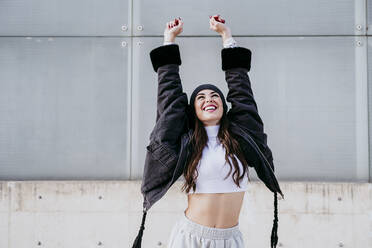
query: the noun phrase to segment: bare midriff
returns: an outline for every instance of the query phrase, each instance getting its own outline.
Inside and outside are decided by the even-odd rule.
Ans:
[[[240,192],[222,193],[202,193],[188,194],[188,206],[185,212],[186,217],[195,222],[202,225],[215,228],[229,228],[238,225],[240,212],[242,206],[245,190]]]

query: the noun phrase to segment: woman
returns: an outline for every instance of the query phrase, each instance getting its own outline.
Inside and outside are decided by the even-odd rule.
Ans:
[[[174,39],[182,32],[183,22],[180,18],[166,24],[163,45],[152,50],[150,56],[154,70],[158,75],[158,92],[156,124],[150,136],[150,143],[147,148],[141,191],[144,196],[142,223],[133,247],[140,248],[147,212],[155,202],[159,200],[182,174],[185,180],[182,188],[188,195],[188,207],[172,229],[167,248],[198,247],[226,247],[235,248],[244,247],[244,242],[239,227],[239,216],[248,180],[248,166],[255,168],[258,176],[274,194],[274,222],[271,235],[271,248],[277,245],[277,192],[284,198],[275,176],[272,153],[267,144],[267,137],[263,130],[263,123],[259,115],[247,73],[250,69],[251,57],[250,50],[236,45],[229,29],[218,14],[209,19],[210,28],[222,36],[224,49],[221,50],[222,64],[229,90],[226,100],[231,102],[231,108],[228,112],[224,94],[214,84],[201,84],[193,91],[188,104],[187,95],[183,92],[179,71],[181,61],[178,47]]]
[[[173,228],[168,243],[168,248],[197,247],[233,247],[244,248],[243,238],[238,225],[239,215],[243,201],[245,191],[247,187],[247,178],[248,166],[240,150],[237,142],[228,131],[229,123],[226,116],[227,108],[223,94],[215,85],[205,84],[196,88],[190,97],[190,103],[193,107],[191,124],[194,128],[194,133],[191,140],[194,150],[184,173],[185,182],[182,189],[188,194],[188,208],[184,211],[184,215]],[[232,38],[230,29],[223,23],[219,16],[215,15],[209,20],[210,28],[221,35],[225,47],[233,47],[237,45]],[[173,44],[177,35],[182,32],[183,23],[179,18],[177,26],[177,20],[168,23],[164,33],[164,45]],[[229,157],[227,152],[237,155]]]

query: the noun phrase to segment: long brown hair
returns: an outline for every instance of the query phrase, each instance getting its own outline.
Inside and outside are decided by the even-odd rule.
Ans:
[[[233,174],[233,179],[236,185],[240,187],[239,181],[244,178],[246,171],[248,176],[248,180],[250,181],[249,174],[248,165],[240,148],[239,144],[235,138],[230,134],[229,129],[229,120],[224,113],[220,120],[220,126],[217,137],[225,149],[225,159],[230,166],[230,170],[228,174],[225,179],[230,175],[232,170],[232,166],[228,158],[230,157],[233,163],[235,170]],[[183,172],[185,179],[184,183],[181,190],[189,193],[192,188],[195,192],[196,186],[195,182],[198,176],[197,166],[202,156],[202,152],[208,141],[208,137],[203,123],[195,116],[195,128],[192,136],[190,141],[193,149],[191,156],[188,161]],[[241,162],[243,166],[243,172],[240,176],[239,164],[234,155],[236,155]]]

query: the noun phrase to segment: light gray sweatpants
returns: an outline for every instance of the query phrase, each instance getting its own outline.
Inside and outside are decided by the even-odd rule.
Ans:
[[[172,229],[171,234],[169,238],[167,248],[245,248],[244,242],[241,231],[239,229],[239,224],[233,227],[229,228],[215,228],[204,226],[194,222],[187,217],[184,212],[183,216],[178,220]]]

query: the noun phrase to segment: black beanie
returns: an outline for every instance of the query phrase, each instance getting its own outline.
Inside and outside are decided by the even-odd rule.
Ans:
[[[190,101],[188,107],[189,125],[189,127],[193,129],[194,128],[195,118],[196,117],[194,103],[196,96],[200,91],[205,89],[209,89],[213,90],[218,93],[222,100],[223,106],[223,115],[225,115],[228,109],[228,107],[226,103],[225,98],[221,90],[216,86],[212,84],[206,83],[207,84],[202,84],[197,87],[193,92],[190,98]]]

